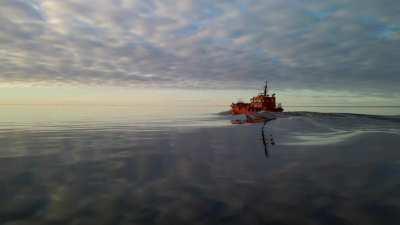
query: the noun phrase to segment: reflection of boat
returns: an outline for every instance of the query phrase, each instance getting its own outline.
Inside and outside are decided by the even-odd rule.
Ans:
[[[268,121],[271,121],[269,120],[265,120],[264,123],[263,127],[261,129],[262,141],[263,141],[265,156],[268,157],[269,155],[269,153],[268,148],[270,144],[272,146],[275,145],[275,142],[273,138],[272,134],[270,134],[270,138],[268,139],[265,134],[264,129]]]
[[[266,137],[264,130],[265,127],[268,122],[277,119],[277,115],[271,112],[261,112],[259,113],[255,112],[253,113],[247,113],[243,115],[245,115],[245,119],[241,120],[239,119],[231,120],[232,125],[233,124],[248,124],[263,123],[263,125],[261,128],[261,134],[264,147],[265,156],[269,158],[269,150],[268,152],[269,145],[275,145],[274,138],[273,140],[272,134],[270,134],[270,138]]]
[[[250,103],[245,103],[240,101],[236,103],[232,103],[231,106],[231,113],[235,115],[240,114],[252,114],[256,112],[264,111],[273,112],[280,112],[284,111],[280,103],[277,106],[276,102],[276,99],[275,94],[269,95],[268,93],[267,80],[264,89],[264,93],[260,93],[258,96],[251,98]]]
[[[249,124],[256,123],[260,123],[265,121],[266,119],[262,117],[255,117],[248,115],[246,115],[246,120],[242,120],[236,119],[238,120],[231,120],[232,124],[243,124],[247,123]]]
[[[269,153],[268,149],[271,144],[271,146],[276,145],[271,133],[269,136],[271,137],[267,137],[264,130],[265,127],[268,122],[276,119],[276,117],[268,114],[267,115],[259,114],[250,115],[246,114],[245,120],[236,119],[231,121],[232,124],[248,124],[263,123],[263,125],[261,128],[261,134],[264,147],[265,156],[268,157]]]
[[[270,121],[275,119],[278,117],[274,114],[269,112],[264,112],[260,113],[248,114],[243,115],[246,116],[242,119],[239,119],[231,120],[231,123],[234,124],[247,124],[262,123]]]
[[[267,157],[269,156],[269,152],[268,149],[270,145],[275,145],[274,138],[273,140],[272,134],[268,135],[271,137],[267,137],[264,130],[265,127],[268,122],[273,120],[277,118],[268,118],[255,115],[246,115],[246,120],[239,120],[239,119],[230,121],[233,124],[246,124],[263,123],[263,125],[261,128],[261,134],[264,147],[265,156]]]

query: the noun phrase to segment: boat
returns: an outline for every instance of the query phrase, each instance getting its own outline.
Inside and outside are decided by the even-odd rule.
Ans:
[[[255,114],[262,111],[271,112],[283,112],[282,103],[276,104],[276,94],[274,93],[271,95],[268,94],[268,82],[266,81],[264,89],[264,92],[259,94],[256,96],[250,99],[250,103],[247,103],[240,101],[231,104],[231,114],[234,115],[244,114],[247,115],[251,114]]]

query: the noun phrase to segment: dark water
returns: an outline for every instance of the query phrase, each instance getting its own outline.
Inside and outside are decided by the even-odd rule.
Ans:
[[[0,133],[0,224],[207,224],[364,224],[400,224],[400,116],[363,115],[344,113],[289,112],[266,124],[264,131],[265,143],[262,137],[263,124],[241,125],[230,125],[230,116],[215,114],[205,111],[197,114],[177,113],[166,116],[156,110],[149,114],[121,108],[103,109],[39,109],[18,109],[3,110]],[[268,145],[268,158],[265,154],[263,142]]]

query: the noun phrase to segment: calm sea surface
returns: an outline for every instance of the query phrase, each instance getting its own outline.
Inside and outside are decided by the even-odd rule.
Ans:
[[[219,112],[226,111],[226,106],[179,106],[172,108],[141,105],[133,106],[53,106],[2,106],[0,112],[0,224],[75,224],[314,224],[328,225],[333,224],[400,224],[400,108],[392,107],[379,108],[363,107],[353,108],[323,107],[290,107],[277,119],[266,123],[237,125],[231,125],[232,116]]]

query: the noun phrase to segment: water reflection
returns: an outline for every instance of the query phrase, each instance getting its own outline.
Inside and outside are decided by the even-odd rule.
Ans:
[[[268,159],[269,153],[268,149],[270,144],[271,146],[275,145],[275,142],[271,133],[268,138],[265,133],[265,128],[268,122],[274,119],[265,119],[264,123],[261,129],[262,140],[263,142],[265,155]]]
[[[128,126],[104,127],[102,123],[96,126],[77,129],[31,130],[16,129],[0,133],[0,224],[10,225],[97,224],[109,225],[142,224],[255,224],[308,224],[323,225],[361,224],[368,225],[383,224],[391,225],[400,222],[400,179],[399,122],[349,116],[301,116],[278,119],[274,121],[250,117],[249,123],[260,120],[256,125],[206,127],[193,129],[179,127],[155,129]],[[355,136],[350,136],[341,142],[325,142],[320,145],[286,145],[300,135],[305,137],[317,134],[330,136],[331,132],[341,130],[352,131],[355,130],[386,130],[387,132],[363,132]],[[279,145],[275,145],[271,154],[274,139],[272,135],[279,138]],[[265,164],[264,156],[274,156]],[[225,116],[220,119],[228,123]]]
[[[273,137],[272,134],[267,135],[265,134],[265,130],[267,123],[271,121],[276,119],[276,117],[274,116],[265,116],[257,114],[246,114],[244,120],[236,119],[231,121],[232,124],[250,124],[263,123],[263,125],[261,128],[261,135],[264,148],[265,156],[267,159],[269,156],[269,150],[270,146],[276,145]]]

